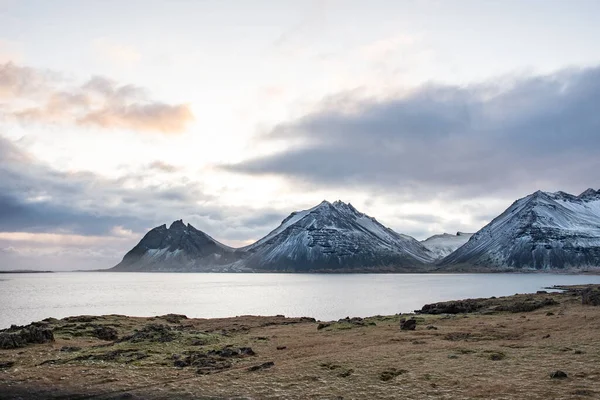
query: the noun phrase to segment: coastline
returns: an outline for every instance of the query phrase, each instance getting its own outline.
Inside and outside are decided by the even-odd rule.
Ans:
[[[498,398],[570,398],[578,393],[599,394],[600,370],[596,362],[600,340],[596,333],[600,323],[600,308],[582,304],[582,290],[599,285],[579,285],[557,292],[513,295],[499,298],[455,300],[428,307],[435,313],[426,313],[352,318],[323,322],[308,318],[242,316],[230,318],[195,319],[173,314],[148,318],[113,315],[68,317],[61,320],[49,319],[33,325],[53,331],[53,341],[0,351],[0,386],[9,398],[25,397],[52,398],[58,395],[79,398],[94,396],[101,398],[307,398],[387,398],[401,392],[405,398],[439,397],[452,398],[490,398],[490,387]],[[401,330],[401,320],[415,320],[414,330]],[[557,370],[565,371],[569,378],[555,379],[549,376]]]

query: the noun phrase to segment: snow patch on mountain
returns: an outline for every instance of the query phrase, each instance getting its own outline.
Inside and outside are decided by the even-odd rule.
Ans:
[[[469,240],[473,233],[458,232],[455,234],[451,234],[445,233],[432,236],[420,242],[433,253],[436,260],[441,259],[452,253],[463,245]]]

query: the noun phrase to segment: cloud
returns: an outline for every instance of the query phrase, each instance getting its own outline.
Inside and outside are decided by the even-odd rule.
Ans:
[[[12,101],[27,97],[31,97],[44,91],[48,86],[52,84],[50,75],[47,71],[37,70],[32,68],[19,66],[11,62],[0,64],[0,99]]]
[[[175,167],[160,161],[152,162],[152,167],[136,173],[128,173],[116,179],[109,179],[90,172],[66,172],[58,171],[21,150],[14,142],[0,136],[0,269],[25,268],[38,265],[41,269],[55,267],[61,269],[107,268],[116,264],[141,238],[149,229],[181,218],[214,237],[227,243],[237,243],[260,237],[283,219],[283,215],[269,209],[228,206],[220,204],[218,195],[204,193],[201,185],[178,175]],[[156,169],[169,173],[169,180],[161,181],[156,179]],[[59,264],[60,257],[64,257],[64,264]],[[49,262],[47,257],[55,257]]]
[[[158,171],[166,173],[172,173],[177,171],[181,168],[158,160],[153,162],[148,165],[148,168]]]
[[[232,172],[253,175],[278,175],[308,186],[335,187],[354,187],[382,193],[394,193],[406,200],[420,200],[436,198],[467,198],[501,194],[523,194],[538,189],[576,191],[598,185],[597,171],[600,166],[597,150],[600,146],[600,121],[597,110],[600,99],[600,68],[563,70],[551,75],[510,78],[468,86],[429,84],[405,94],[381,100],[357,98],[351,93],[334,96],[336,101],[324,101],[321,109],[294,121],[279,125],[261,139],[267,143],[274,141],[295,143],[283,151],[221,167]]]
[[[106,108],[86,114],[86,115],[78,120],[79,124],[84,125],[88,124],[95,125],[105,128],[116,128],[145,131],[156,131],[164,133],[179,133],[184,131],[188,123],[193,120],[193,115],[188,105],[178,105],[172,106],[167,104],[157,103],[152,104],[138,105],[132,105],[121,107],[116,107]]]
[[[0,65],[0,115],[23,122],[32,122],[92,126],[108,129],[121,129],[146,132],[157,132],[165,134],[175,134],[184,132],[190,123],[195,120],[189,104],[170,104],[150,99],[146,89],[132,85],[122,85],[108,78],[96,76],[79,86],[71,86],[56,73],[21,66],[11,63]]]

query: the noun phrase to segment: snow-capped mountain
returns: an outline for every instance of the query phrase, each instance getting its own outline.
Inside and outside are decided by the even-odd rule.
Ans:
[[[206,234],[177,220],[167,229],[165,224],[153,229],[124,257],[124,260],[111,270],[118,271],[361,271],[414,271],[433,261],[433,254],[419,242],[410,236],[399,234],[381,224],[375,219],[357,211],[352,205],[337,201],[332,203],[324,201],[313,208],[293,213],[282,222],[280,226],[252,245],[237,249],[230,248],[218,242]]]
[[[507,210],[471,237],[467,243],[445,258],[439,264],[445,267],[464,265],[473,265],[486,268],[507,269],[574,269],[594,267],[600,267],[600,191],[589,189],[577,196],[561,192],[551,193],[538,191],[513,203]]]
[[[239,259],[239,255],[232,248],[220,243],[201,231],[189,224],[185,225],[181,219],[172,223],[169,228],[163,225],[150,230],[136,246],[124,256],[123,260],[111,270],[118,271],[218,271],[223,270],[225,266],[230,265]]]
[[[433,255],[414,238],[397,233],[381,224],[375,219],[357,211],[352,205],[337,201],[332,203],[324,201],[311,209],[295,212],[285,219],[279,227],[257,242],[240,250],[248,254],[244,264],[252,269],[301,271],[324,270],[398,270],[416,268],[433,260]]]
[[[445,233],[432,236],[420,242],[431,251],[435,259],[442,259],[456,250],[467,242],[474,233],[457,232],[456,235]]]

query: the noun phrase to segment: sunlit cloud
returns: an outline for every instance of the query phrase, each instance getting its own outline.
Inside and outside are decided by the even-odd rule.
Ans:
[[[112,80],[102,77],[94,77],[80,86],[71,86],[54,73],[17,65],[13,63],[0,64],[0,96],[1,104],[0,113],[7,117],[23,122],[29,122],[100,127],[106,129],[121,129],[144,132],[158,132],[164,134],[176,134],[184,132],[195,119],[188,104],[171,104],[149,99],[146,89],[132,85],[122,85]]]
[[[125,230],[121,227],[116,227],[112,230],[117,236],[92,236],[68,234],[50,233],[15,232],[0,232],[0,240],[15,242],[24,242],[30,244],[60,245],[63,246],[84,246],[97,245],[100,243],[106,244],[110,242],[116,242],[130,239],[132,232]]]

